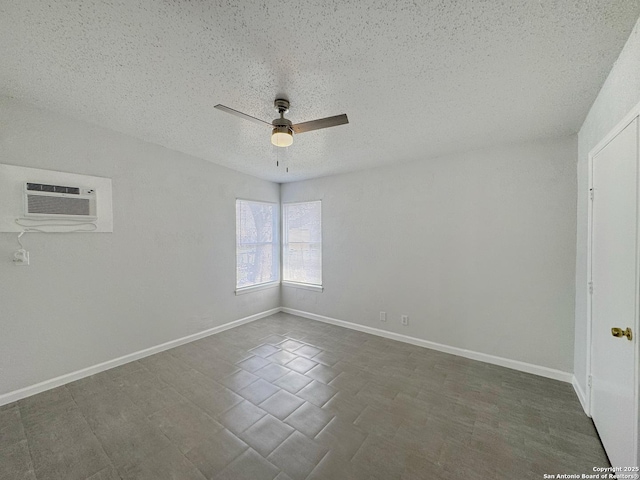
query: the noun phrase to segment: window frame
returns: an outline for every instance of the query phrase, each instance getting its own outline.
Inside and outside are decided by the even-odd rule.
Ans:
[[[281,284],[285,287],[291,287],[322,292],[324,289],[324,278],[323,274],[324,266],[324,253],[323,246],[324,240],[322,198],[315,200],[287,202],[282,202],[281,209],[281,253],[280,257],[281,265]],[[320,248],[321,255],[320,266],[320,284],[297,282],[285,279],[285,249],[288,244],[287,224],[288,225],[285,209],[287,205],[294,205],[307,204],[309,203],[320,203]],[[316,244],[319,242],[307,242]]]
[[[279,202],[274,202],[262,200],[258,200],[236,197],[235,208],[235,221],[236,229],[235,250],[236,254],[235,263],[235,294],[240,295],[246,293],[277,287],[281,284],[281,270],[282,266],[281,249],[281,220],[278,214],[279,208]],[[238,245],[253,245],[258,246],[271,245],[273,253],[278,258],[274,258],[275,275],[275,279],[271,281],[242,286],[238,286]],[[272,218],[274,222],[272,230],[272,242],[260,242],[240,243],[238,235],[238,208],[239,202],[269,205],[273,207],[273,213]]]

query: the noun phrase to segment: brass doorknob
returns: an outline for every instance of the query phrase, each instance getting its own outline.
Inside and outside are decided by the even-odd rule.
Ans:
[[[611,329],[611,332],[614,337],[619,337],[626,336],[629,341],[633,340],[632,339],[632,332],[631,328],[628,327],[624,330],[620,328],[615,327]]]

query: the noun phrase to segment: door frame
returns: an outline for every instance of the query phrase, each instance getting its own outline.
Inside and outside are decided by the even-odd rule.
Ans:
[[[584,287],[586,291],[587,305],[587,351],[586,366],[587,374],[585,408],[587,415],[591,416],[592,394],[591,378],[592,370],[592,298],[590,290],[592,279],[592,258],[593,204],[591,194],[593,187],[593,162],[596,155],[601,151],[620,133],[631,123],[640,116],[640,102],[588,153],[588,189],[587,193],[588,209],[587,267],[587,281]],[[640,356],[640,314],[640,170],[638,167],[638,178],[636,178],[638,207],[637,211],[636,282],[635,315],[633,328],[635,337],[634,360],[634,398],[636,407],[640,405],[640,368],[639,364]],[[640,420],[637,407],[634,411],[632,420],[634,427],[634,443],[636,455],[636,466],[640,460],[639,456]],[[636,131],[638,146],[637,161],[640,166],[640,132]],[[637,126],[640,131],[640,119]]]

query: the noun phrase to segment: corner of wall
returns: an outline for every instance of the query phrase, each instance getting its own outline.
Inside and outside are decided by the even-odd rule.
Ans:
[[[591,417],[590,412],[589,403],[587,400],[587,396],[584,390],[577,380],[575,374],[572,378],[571,383],[584,411],[587,416]]]
[[[578,133],[578,147],[577,170],[578,192],[577,199],[576,260],[575,324],[574,361],[574,388],[579,388],[581,392],[588,391],[588,358],[587,311],[588,296],[585,290],[588,280],[587,259],[588,231],[588,154],[640,102],[640,17],[636,22],[628,39],[611,69],[598,94],[590,108]]]

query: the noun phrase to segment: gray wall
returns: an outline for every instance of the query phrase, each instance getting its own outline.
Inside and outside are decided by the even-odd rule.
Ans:
[[[323,282],[326,289],[321,293],[287,287],[282,288],[283,306],[403,334],[447,345],[568,372],[572,372],[575,282],[576,172],[577,138],[573,137],[511,146],[282,185],[281,201],[323,200]],[[400,314],[410,315],[409,327],[400,326]],[[378,321],[381,309],[389,314],[386,324]]]
[[[574,373],[580,387],[586,394],[587,374],[586,360],[588,348],[587,339],[587,281],[588,195],[588,154],[623,118],[635,106],[640,102],[640,20],[639,20],[591,108],[578,135],[578,178],[576,276],[575,323],[575,352]]]
[[[26,234],[23,241],[31,256],[30,267],[16,267],[12,263],[13,252],[17,249],[16,234],[0,233],[0,395],[49,379],[279,306],[280,296],[278,287],[235,297],[235,197],[243,197],[271,201],[279,201],[279,185],[242,174],[171,150],[49,112],[6,98],[0,98],[0,163],[109,177],[113,179],[114,233]]]

